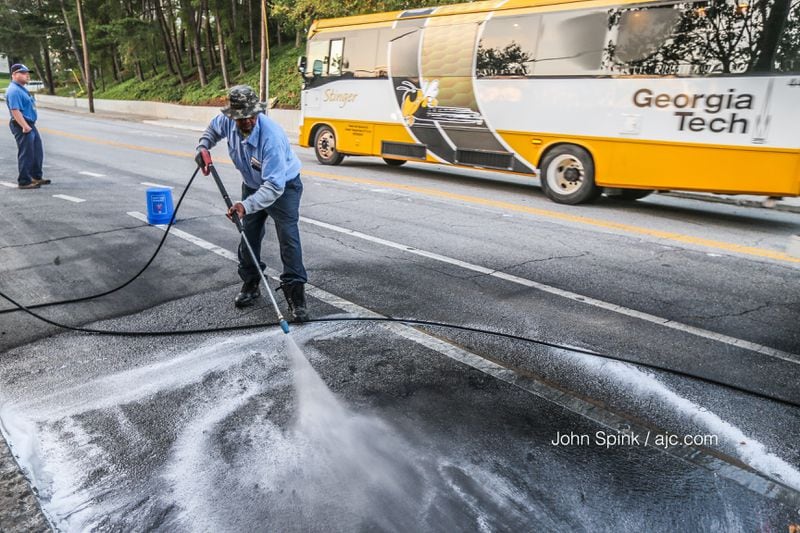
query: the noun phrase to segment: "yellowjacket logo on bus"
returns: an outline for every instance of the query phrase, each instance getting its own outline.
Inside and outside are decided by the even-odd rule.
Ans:
[[[401,111],[407,125],[411,126],[414,122],[414,115],[421,108],[438,107],[439,79],[423,81],[421,89],[409,81],[403,81],[395,90],[404,93],[404,96]]]

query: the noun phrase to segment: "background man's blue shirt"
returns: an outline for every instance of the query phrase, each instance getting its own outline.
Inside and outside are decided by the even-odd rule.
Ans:
[[[25,87],[20,85],[13,80],[9,85],[6,91],[6,101],[9,111],[16,109],[21,112],[26,121],[30,122],[34,122],[38,119],[34,98]]]

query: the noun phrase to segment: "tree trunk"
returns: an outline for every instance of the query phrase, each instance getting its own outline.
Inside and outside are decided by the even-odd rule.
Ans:
[[[237,19],[238,21],[236,6],[236,0],[231,0],[231,8],[230,31],[234,42],[239,70],[239,75],[242,76],[246,74],[246,68],[244,60],[244,53],[242,47],[242,42],[240,38],[240,33],[237,26]]]
[[[171,36],[173,45],[177,58],[177,62],[179,70],[181,70],[181,65],[183,60],[182,47],[182,42],[179,40],[176,25],[175,17],[170,5],[168,11],[167,9],[169,27],[171,30]]]
[[[141,66],[141,62],[137,60],[134,64],[134,68],[137,78],[140,82],[144,82],[145,80],[143,73],[142,67]]]
[[[775,58],[783,27],[788,18],[789,12],[789,0],[776,0],[772,6],[769,15],[765,19],[763,30],[758,43],[757,49],[761,51],[755,63],[753,70],[760,72],[770,72],[773,68]]]
[[[210,70],[213,71],[216,69],[216,61],[214,51],[213,38],[210,20],[210,13],[208,5],[208,0],[202,0],[201,9],[204,19],[205,38]]]
[[[221,10],[218,0],[215,6],[215,22],[219,51],[219,57],[224,86],[227,90],[230,86],[230,82],[227,68],[225,50],[222,28],[221,21]]]
[[[266,0],[259,0],[261,16],[260,43],[260,82],[259,93],[260,101],[264,102],[268,102],[269,94],[269,55],[268,32],[267,9]]]
[[[90,113],[94,113],[94,107],[93,90],[91,74],[91,68],[89,58],[89,54],[88,45],[84,22],[82,9],[81,0],[76,0],[77,12],[79,25],[81,36],[83,52],[84,66],[86,77],[86,86],[89,108]]]
[[[186,32],[183,27],[180,32],[180,36],[181,48],[183,52],[187,55],[190,69],[195,69],[195,61],[192,47],[188,43],[189,39],[187,37]]]
[[[251,62],[255,62],[255,49],[254,20],[253,15],[252,0],[247,0],[248,6],[248,19],[250,42],[250,58]]]
[[[47,87],[48,94],[53,95],[55,94],[55,88],[50,58],[50,52],[46,37],[47,36],[43,37],[41,42],[44,66],[45,70],[45,80]]]
[[[280,47],[283,43],[280,23],[276,23],[276,25],[277,45]]]
[[[60,0],[61,7],[64,20],[68,35],[75,58],[84,83],[86,82],[86,76],[83,68],[83,64],[81,58],[81,54],[76,43],[69,19],[65,6],[64,0]]]
[[[302,42],[302,33],[300,28],[297,28],[295,34],[295,47],[299,48],[301,46]]]
[[[194,9],[190,1],[186,0],[182,0],[184,8],[184,12],[187,29],[189,33],[189,37],[194,54],[193,55],[196,62],[196,66],[199,80],[201,87],[205,87],[207,83],[206,71],[203,62],[200,36],[199,31],[200,25]]]
[[[120,72],[119,66],[117,62],[116,54],[112,52],[111,56],[112,60],[112,72],[114,80],[118,83],[122,81],[121,77]]]
[[[153,0],[153,5],[155,9],[155,16],[159,26],[167,61],[167,69],[170,75],[176,76],[177,72],[174,66],[174,58],[172,48],[169,39],[163,12],[160,0]]]
[[[41,50],[37,51],[39,52],[33,54],[32,57],[34,62],[35,70],[35,74],[37,79],[44,79],[44,69],[41,54]]]

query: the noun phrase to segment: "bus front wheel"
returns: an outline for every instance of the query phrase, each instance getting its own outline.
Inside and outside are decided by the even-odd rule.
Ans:
[[[558,203],[574,205],[591,201],[599,197],[603,190],[595,184],[594,176],[595,172],[593,159],[585,149],[574,145],[562,145],[555,147],[548,152],[542,160],[540,177],[542,189],[547,197]]]
[[[316,134],[314,144],[316,157],[321,164],[326,165],[339,165],[344,158],[344,155],[338,152],[336,148],[336,139],[335,134],[329,126],[321,126]]]

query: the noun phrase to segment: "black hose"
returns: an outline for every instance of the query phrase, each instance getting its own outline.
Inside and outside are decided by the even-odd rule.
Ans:
[[[154,252],[142,268],[132,277],[118,286],[100,293],[76,298],[45,303],[35,304],[28,306],[22,306],[12,300],[7,296],[1,293],[0,296],[13,303],[17,307],[9,309],[0,310],[0,314],[15,312],[21,310],[29,310],[76,303],[87,301],[109,295],[126,287],[142,275],[149,267],[159,253],[175,221],[176,216],[184,198],[187,193],[199,170],[199,166],[192,175],[186,186],[180,196],[166,230]]]
[[[262,329],[266,327],[281,327],[278,322],[184,330],[152,331],[134,331],[104,330],[67,325],[47,318],[32,310],[36,309],[82,302],[109,295],[129,285],[146,271],[159,253],[174,223],[183,200],[199,171],[199,166],[192,175],[179,198],[170,221],[155,251],[143,267],[131,278],[115,288],[96,294],[77,298],[25,306],[0,290],[0,296],[10,302],[15,308],[0,311],[0,314],[18,311],[22,311],[39,320],[56,327],[76,332],[99,335],[138,337],[175,336],[204,334],[254,329]],[[415,319],[388,317],[328,317],[308,320],[308,323],[343,322],[391,322],[433,327],[439,327],[489,335],[527,343],[531,343],[580,354],[631,364],[645,368],[669,373],[678,376],[702,381],[793,407],[800,407],[800,403],[776,397],[711,378],[658,365],[600,353],[575,347],[571,347],[523,336],[467,326]]]
[[[324,317],[305,321],[309,323],[353,322],[388,322],[431,327],[438,327],[488,335],[544,346],[566,351],[634,365],[640,367],[669,373],[677,376],[698,380],[764,399],[771,400],[787,406],[800,408],[800,403],[776,397],[711,378],[663,366],[610,355],[576,347],[565,346],[560,344],[503,332],[454,324],[416,319],[389,317]],[[71,331],[97,335],[139,337],[195,335],[272,327],[281,327],[278,322],[274,322],[187,330],[147,331],[134,331],[104,330],[66,325],[47,318],[31,310],[0,291],[1,296],[26,313],[48,324]]]

